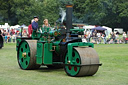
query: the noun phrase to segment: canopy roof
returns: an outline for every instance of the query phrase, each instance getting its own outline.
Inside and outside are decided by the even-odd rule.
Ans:
[[[107,29],[100,26],[90,29],[93,30],[97,30],[102,31],[107,30]]]

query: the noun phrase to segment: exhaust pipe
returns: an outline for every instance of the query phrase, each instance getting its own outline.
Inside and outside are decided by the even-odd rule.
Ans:
[[[72,15],[73,9],[73,5],[69,4],[71,5],[66,5],[66,38],[68,42],[69,40],[70,34],[70,30],[72,27]]]

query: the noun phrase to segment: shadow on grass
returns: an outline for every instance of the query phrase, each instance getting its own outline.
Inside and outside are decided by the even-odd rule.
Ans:
[[[49,68],[46,66],[41,66],[40,68],[35,71],[42,72],[53,72],[64,71],[64,68],[58,68],[60,69],[53,68]]]
[[[67,77],[71,77],[71,76],[68,76],[65,71],[64,68],[57,69],[53,68],[48,68],[47,66],[45,67],[41,67],[35,71],[42,72],[47,72],[45,73],[51,72],[55,72],[53,73],[57,72],[56,73],[61,72],[62,77],[63,76]],[[93,75],[91,76],[82,76],[72,77],[73,78],[89,78],[96,77],[98,75]],[[63,72],[64,72],[64,73],[63,74]],[[60,74],[60,73],[59,73],[59,74]]]

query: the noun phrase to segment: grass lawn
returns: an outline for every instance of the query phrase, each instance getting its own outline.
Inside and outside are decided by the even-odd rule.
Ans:
[[[99,69],[97,73],[93,76],[87,77],[68,77],[63,69],[51,70],[44,67],[41,68],[37,70],[21,70],[18,65],[16,55],[15,43],[8,43],[7,45],[6,43],[2,49],[0,49],[0,85],[128,85],[128,44],[105,44],[107,45],[101,44],[95,45],[95,49],[99,55],[100,59],[100,63],[104,64],[99,68]]]

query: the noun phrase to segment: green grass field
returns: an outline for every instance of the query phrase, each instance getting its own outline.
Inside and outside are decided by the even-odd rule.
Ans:
[[[18,65],[16,55],[16,51],[15,47],[16,47],[14,43],[8,43],[7,45],[6,43],[2,49],[0,49],[0,85],[128,85],[128,44],[109,44],[105,45],[103,44],[95,45],[95,49],[99,55],[100,59],[100,63],[104,64],[99,68],[99,69],[97,73],[93,76],[87,77],[68,77],[63,69],[52,70],[54,69],[48,69],[45,67],[43,67],[37,70],[21,70]]]

